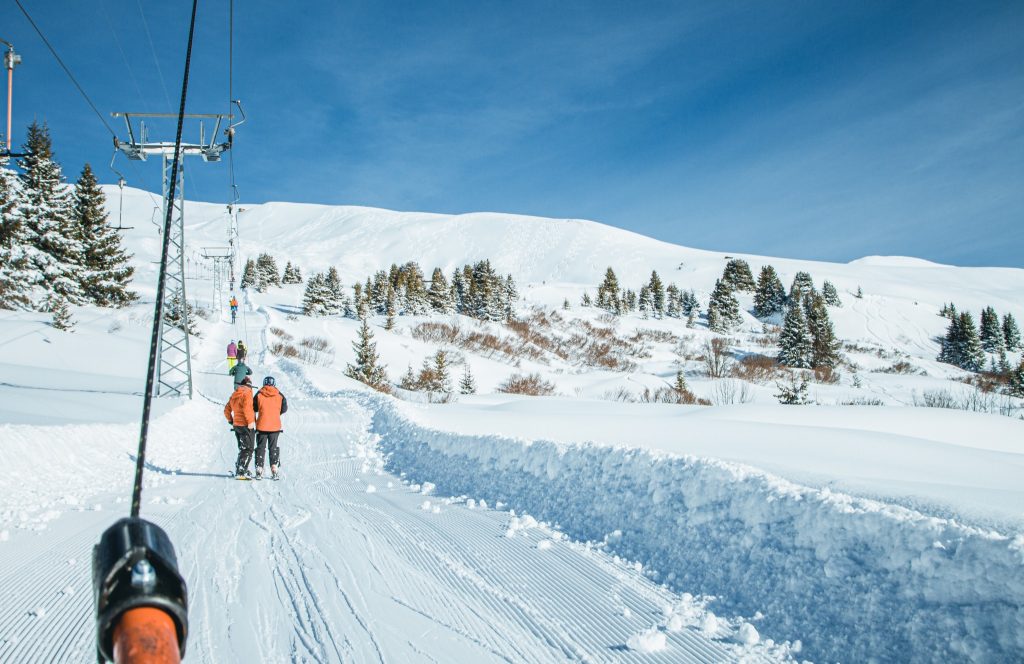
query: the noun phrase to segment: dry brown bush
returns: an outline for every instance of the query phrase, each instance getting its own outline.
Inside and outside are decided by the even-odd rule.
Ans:
[[[269,348],[270,352],[277,356],[292,359],[296,359],[300,357],[300,352],[295,346],[280,341],[276,341],[271,344]]]
[[[427,342],[456,344],[460,337],[461,331],[457,324],[453,324],[434,322],[425,322],[419,324],[411,330],[412,338]]]
[[[764,382],[773,381],[779,377],[782,371],[781,365],[775,358],[758,354],[748,354],[739,359],[732,367],[730,375],[751,382]]]
[[[286,331],[279,327],[274,326],[269,328],[269,331],[273,334],[285,341],[291,341],[294,337]]]
[[[647,328],[636,329],[634,334],[629,340],[634,343],[639,343],[645,341],[657,343],[667,343],[676,344],[680,341],[680,337],[669,331],[665,330],[659,330]]]
[[[545,380],[538,373],[532,373],[527,375],[519,374],[514,374],[497,388],[497,392],[516,394],[523,394],[533,396],[542,396],[554,394],[555,390],[555,384]]]
[[[707,375],[712,378],[720,378],[726,375],[729,371],[733,361],[732,357],[729,351],[727,340],[718,337],[705,341],[699,360],[703,363]]]
[[[918,370],[909,362],[905,360],[899,360],[890,365],[890,366],[872,370],[872,373],[878,373],[899,374],[906,375],[917,374]]]
[[[842,375],[832,367],[824,366],[814,367],[813,372],[814,378],[816,383],[831,384],[838,383]]]

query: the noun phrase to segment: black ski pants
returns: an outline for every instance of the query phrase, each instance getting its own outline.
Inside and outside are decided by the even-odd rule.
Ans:
[[[269,447],[269,462],[271,466],[277,466],[279,463],[279,455],[278,438],[281,432],[270,432],[258,431],[255,458],[255,466],[261,469],[264,465],[264,460],[265,452]]]
[[[246,427],[235,426],[234,429],[238,445],[238,455],[236,463],[236,474],[241,474],[247,470],[253,453],[254,445],[254,431]]]

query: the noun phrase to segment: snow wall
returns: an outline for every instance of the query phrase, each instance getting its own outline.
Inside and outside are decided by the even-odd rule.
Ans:
[[[749,616],[763,612],[758,628],[764,636],[780,640],[802,640],[804,657],[835,661],[1024,661],[1024,534],[1012,539],[899,507],[798,485],[746,466],[703,458],[674,456],[635,449],[462,435],[427,429],[404,418],[393,402],[361,395],[356,398],[375,410],[373,426],[389,468],[415,482],[434,482],[438,495],[462,495],[497,502],[551,523],[576,540],[601,541],[617,530],[608,550],[660,572],[660,578],[679,591],[716,595],[716,611]]]

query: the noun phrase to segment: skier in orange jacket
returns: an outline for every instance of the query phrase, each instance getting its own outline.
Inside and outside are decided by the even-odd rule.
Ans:
[[[269,446],[270,466],[273,480],[279,479],[278,470],[280,453],[277,440],[282,430],[281,415],[287,412],[288,406],[287,399],[276,387],[276,382],[273,376],[266,376],[263,381],[263,387],[253,396],[252,407],[257,413],[256,431],[257,441],[255,460],[255,479],[262,479],[265,451]]]
[[[238,456],[236,462],[235,475],[237,479],[248,479],[250,475],[248,468],[253,452],[256,420],[253,408],[251,380],[246,376],[236,388],[224,408],[224,414],[228,422],[232,425],[238,444]]]

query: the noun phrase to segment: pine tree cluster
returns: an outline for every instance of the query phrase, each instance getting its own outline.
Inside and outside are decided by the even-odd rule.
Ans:
[[[346,295],[337,270],[332,266],[324,273],[315,273],[311,278],[307,280],[302,303],[302,312],[308,316],[322,316],[343,315],[351,317],[354,313],[352,307],[352,303]]]
[[[0,162],[0,308],[13,309],[35,306],[46,309],[52,295],[69,304],[93,304],[104,307],[122,307],[138,298],[128,289],[134,270],[129,264],[131,256],[125,253],[116,230],[108,225],[103,194],[89,165],[85,165],[74,188],[67,187],[59,163],[55,160],[48,128],[33,121],[30,127],[17,174]]]
[[[1007,313],[1001,319],[993,307],[987,306],[981,312],[979,327],[975,329],[973,317],[967,312],[958,312],[954,303],[943,304],[939,314],[950,319],[945,336],[941,341],[941,347],[937,360],[970,371],[981,371],[985,369],[986,352],[991,356],[990,366],[993,373],[1012,375],[1011,366],[1006,356],[1007,352],[1012,352],[1024,349],[1019,328],[1012,314]]]
[[[489,261],[485,260],[454,270],[450,283],[441,268],[434,268],[429,285],[419,265],[414,260],[401,265],[393,264],[389,271],[380,270],[362,283],[355,283],[351,300],[344,296],[336,271],[333,267],[325,274],[316,274],[307,281],[303,301],[303,313],[314,316],[343,315],[364,318],[369,315],[381,315],[386,317],[386,329],[393,328],[396,316],[457,313],[483,320],[497,321],[511,318],[519,295],[512,275],[502,276],[494,271]]]
[[[778,357],[779,362],[787,366],[797,368],[834,368],[840,360],[840,343],[836,336],[829,316],[824,298],[821,294],[813,292],[804,296],[802,302],[791,302],[785,316],[779,342],[780,350]]]
[[[636,291],[621,288],[613,267],[608,267],[602,283],[598,286],[597,297],[593,304],[615,315],[638,311],[646,317],[664,318],[689,318],[700,307],[693,290],[684,291],[674,284],[670,284],[666,287],[656,271],[652,271],[650,279]],[[590,294],[584,293],[584,306],[590,306]]]

